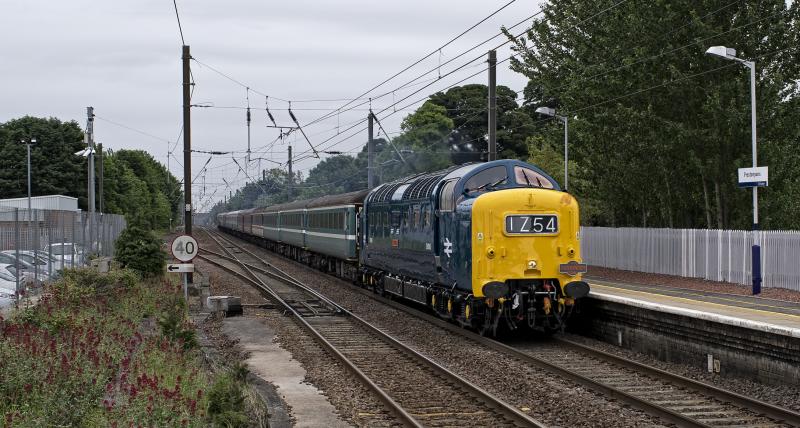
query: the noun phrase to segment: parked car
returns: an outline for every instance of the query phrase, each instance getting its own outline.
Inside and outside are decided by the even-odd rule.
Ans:
[[[44,271],[51,277],[61,269],[61,260],[54,256],[50,256],[41,250],[32,251],[32,250],[19,251],[21,256],[25,261],[31,262],[35,259],[40,271]]]
[[[14,305],[16,299],[15,298],[17,284],[16,283],[16,269],[13,265],[5,264],[0,264],[0,309]]]
[[[50,269],[52,262],[49,267],[49,263],[34,251],[20,250],[18,256],[21,262],[20,265],[29,275],[35,275],[37,280],[47,280],[50,276]],[[15,258],[17,257],[17,250],[7,250],[2,252],[3,255],[11,256]]]
[[[73,243],[55,243],[45,246],[42,251],[46,254],[49,254],[61,261],[63,255],[63,263],[65,267],[75,267],[83,265],[84,261],[84,251],[82,247]]]
[[[0,288],[0,309],[6,308],[14,305],[15,301],[15,293],[13,289]]]
[[[14,250],[7,250],[0,253],[0,264],[5,265],[10,265],[16,268],[17,266],[21,271],[25,271],[29,268],[33,268],[33,265],[24,261],[21,257],[18,261]],[[14,275],[16,276],[16,272]]]
[[[39,261],[35,257],[23,254],[23,250],[19,252],[19,260],[17,260],[17,250],[6,250],[1,252],[0,253],[0,263],[6,263],[15,267],[19,265],[21,277],[25,283],[34,282],[40,282],[48,279],[48,273],[43,269],[47,268],[46,263],[42,266],[43,262]],[[38,265],[38,269],[34,262]]]

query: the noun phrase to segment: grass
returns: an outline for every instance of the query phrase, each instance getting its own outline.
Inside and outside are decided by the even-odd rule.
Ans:
[[[208,391],[231,390],[227,384],[215,389],[210,375],[202,369],[193,329],[187,318],[179,286],[163,280],[141,280],[130,271],[121,270],[102,275],[88,269],[65,271],[64,276],[50,287],[37,306],[13,314],[10,319],[0,321],[0,425],[33,427],[59,425],[98,427],[119,426],[207,426],[213,422],[208,410],[220,408],[216,401],[210,408]],[[238,401],[224,394],[224,401]]]

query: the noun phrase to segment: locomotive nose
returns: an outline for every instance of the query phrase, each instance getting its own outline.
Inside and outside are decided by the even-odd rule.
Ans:
[[[531,282],[548,281],[559,284],[567,297],[577,298],[584,297],[588,292],[588,284],[581,281],[580,270],[562,270],[562,265],[581,265],[578,237],[579,225],[579,215],[577,203],[574,198],[562,192],[544,189],[516,188],[485,193],[477,198],[472,206],[473,282],[473,293],[477,296],[495,297],[500,292],[513,293],[513,288],[509,285],[515,281]],[[507,284],[503,288],[498,284]]]

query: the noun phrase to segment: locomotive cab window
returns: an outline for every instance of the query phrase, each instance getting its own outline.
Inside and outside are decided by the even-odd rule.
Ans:
[[[547,178],[541,174],[531,169],[518,166],[514,166],[515,179],[517,184],[529,187],[535,187],[549,189],[553,189],[554,187],[553,183]]]
[[[464,187],[464,191],[473,193],[476,192],[484,192],[490,190],[495,186],[508,183],[507,171],[505,166],[496,166],[479,172],[466,181]]]

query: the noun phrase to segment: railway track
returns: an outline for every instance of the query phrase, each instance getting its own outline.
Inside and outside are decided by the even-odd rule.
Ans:
[[[205,230],[226,254],[203,249],[199,257],[230,272],[258,289],[287,312],[293,315],[295,320],[332,355],[338,359],[368,388],[380,399],[402,424],[413,427],[444,426],[545,427],[543,424],[427,358],[359,317],[340,307],[334,302],[266,262],[248,250],[210,231]],[[307,306],[315,307],[317,311],[308,310]]]
[[[466,330],[439,318],[357,287],[348,288],[377,300],[384,304],[430,322],[440,327],[527,364],[552,372],[560,376],[680,427],[735,427],[762,428],[800,426],[800,414],[795,412],[701,382],[629,360],[583,345],[563,339],[555,339],[552,343],[520,344],[510,346]]]

